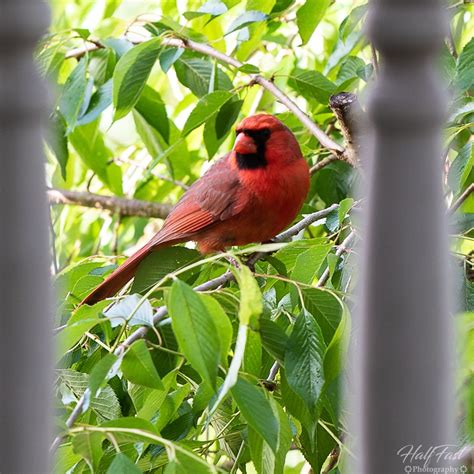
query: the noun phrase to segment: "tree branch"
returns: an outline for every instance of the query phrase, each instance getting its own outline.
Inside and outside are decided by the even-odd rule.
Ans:
[[[470,194],[474,192],[474,183],[471,183],[465,190],[451,206],[448,211],[448,215],[450,215],[454,213],[462,204],[469,196]]]
[[[331,155],[327,157],[318,162],[314,165],[311,167],[310,172],[311,174],[315,174],[315,173],[329,164],[334,161],[338,161],[339,157],[335,155]]]
[[[321,218],[325,217],[338,208],[338,204],[333,204],[327,208],[309,215],[282,233],[275,237],[274,242],[280,242],[285,241],[294,236]],[[226,271],[224,274],[195,287],[194,291],[209,291],[214,290],[231,281],[235,280],[234,274],[230,271]],[[150,329],[148,326],[142,326],[131,334],[120,344],[119,344],[114,352],[116,356],[121,356],[126,349],[134,342],[145,337]],[[86,389],[85,393],[78,401],[65,423],[67,428],[71,428],[75,422],[82,413],[85,401],[89,394]],[[155,314],[153,320],[154,325],[160,322],[167,314],[167,308],[164,306],[158,309]],[[54,440],[49,451],[54,452],[59,446],[64,437],[63,435],[58,435]],[[259,252],[248,258],[254,263],[268,254],[263,252]]]
[[[323,147],[335,153],[341,159],[347,160],[344,148],[334,141],[316,125],[314,121],[288,96],[271,81],[258,74],[252,76],[252,83],[258,84],[264,88],[269,92],[291,111],[310,132],[316,137]],[[199,43],[191,40],[178,38],[163,38],[163,45],[171,47],[184,48],[212,57],[222,62],[237,68],[241,68],[244,64],[236,59],[221,52],[204,43]],[[66,54],[66,58],[78,58],[89,52],[99,49],[101,47],[100,43],[89,43],[82,47],[74,49],[70,51]],[[147,39],[143,39],[136,42],[143,42]]]
[[[169,213],[172,206],[167,204],[151,202],[140,200],[99,195],[87,192],[56,189],[48,189],[47,193],[50,204],[55,205],[62,205],[69,204],[109,211],[125,216],[152,217],[164,219]]]
[[[341,92],[330,97],[329,106],[334,113],[339,123],[346,147],[345,156],[347,161],[355,167],[358,163],[358,157],[360,149],[362,135],[365,131],[365,115],[355,94],[345,92]]]

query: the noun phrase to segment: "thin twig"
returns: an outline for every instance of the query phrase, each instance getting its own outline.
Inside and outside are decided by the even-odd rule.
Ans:
[[[318,171],[325,167],[332,162],[338,160],[339,158],[335,155],[331,155],[327,157],[318,162],[314,165],[311,168],[309,173],[314,174]]]
[[[326,216],[339,207],[336,203],[327,208],[309,215],[282,233],[275,237],[274,241],[279,242],[285,241],[294,236],[313,223]],[[214,290],[231,281],[235,280],[235,275],[230,271],[226,271],[224,274],[195,287],[194,290],[201,292]],[[129,335],[122,343],[118,345],[114,352],[115,355],[120,356],[124,353],[127,348],[137,340],[145,338],[150,328],[147,326],[142,326]],[[65,423],[67,428],[71,428],[82,412],[87,394],[86,392],[78,401]],[[167,314],[167,308],[164,306],[157,309],[153,318],[153,325],[156,326]],[[54,440],[49,451],[53,452],[58,448],[64,437],[63,435],[58,435]],[[264,257],[268,253],[259,252],[252,256],[249,260],[256,261]]]
[[[76,205],[110,211],[117,213],[122,216],[154,217],[163,219],[167,217],[172,206],[168,204],[138,200],[99,195],[92,193],[81,191],[74,191],[58,189],[48,189],[47,193],[50,204],[55,205]]]
[[[56,237],[52,215],[52,208],[50,204],[48,211],[49,211],[49,221],[51,237],[51,244],[52,260],[53,264],[54,274],[58,274],[58,264],[56,248]]]
[[[339,257],[346,251],[347,251],[352,242],[355,237],[355,231],[351,231],[337,248],[335,255]],[[319,279],[317,283],[316,287],[323,287],[329,278],[330,274],[329,267],[327,267]]]
[[[165,175],[158,173],[153,170],[150,172],[153,176],[161,180],[169,182],[185,190],[189,189],[190,186],[179,180],[174,179]],[[148,167],[141,164],[128,158],[122,157],[118,157],[114,159],[115,162],[129,164],[129,165],[140,169],[146,171],[148,170]]]

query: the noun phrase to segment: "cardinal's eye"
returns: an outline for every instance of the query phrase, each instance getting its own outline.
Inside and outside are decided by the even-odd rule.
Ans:
[[[259,133],[260,133],[262,137],[267,138],[269,137],[271,132],[270,131],[268,128],[266,128],[259,131]]]

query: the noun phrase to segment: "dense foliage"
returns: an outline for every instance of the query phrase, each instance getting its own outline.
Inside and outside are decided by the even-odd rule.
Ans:
[[[313,174],[311,190],[299,218],[335,204],[333,209],[287,243],[231,250],[232,256],[242,264],[235,269],[222,255],[202,257],[189,245],[161,250],[144,261],[129,292],[110,301],[76,309],[78,302],[129,254],[158,230],[160,221],[94,209],[71,205],[51,207],[57,295],[56,337],[58,430],[63,436],[56,455],[56,471],[73,473],[206,472],[299,472],[306,460],[316,472],[339,472],[349,454],[345,414],[341,409],[341,369],[351,325],[349,310],[356,277],[351,250],[336,253],[338,246],[358,224],[352,188],[361,173],[343,160],[334,160]],[[254,73],[270,79],[337,142],[344,146],[339,126],[327,103],[331,94],[351,90],[364,102],[366,88],[377,74],[376,54],[361,32],[368,5],[358,2],[272,0],[146,1],[130,0],[74,1],[50,0],[53,15],[50,33],[38,47],[37,57],[40,70],[56,87],[56,98],[47,145],[48,187],[173,204],[213,160],[231,149],[237,120],[256,111],[275,113],[295,134],[311,166],[331,155],[299,120],[269,92],[254,83]],[[450,6],[451,34],[443,49],[440,64],[445,80],[453,86],[445,154],[447,208],[473,183],[474,159],[470,137],[474,112],[472,99],[474,50],[472,8],[460,1]],[[451,215],[452,251],[461,304],[457,318],[461,366],[458,379],[460,443],[474,442],[474,330],[472,266],[474,199],[473,194]],[[241,61],[240,68],[189,49],[168,46],[169,39],[187,39],[206,44]],[[193,289],[231,269],[236,279],[210,291],[197,292]],[[263,250],[271,252],[256,262],[254,272],[241,263],[252,253]],[[82,410],[71,427],[64,424],[80,399]],[[145,336],[123,346],[124,339],[139,328]],[[328,268],[329,275],[323,288],[317,282]]]

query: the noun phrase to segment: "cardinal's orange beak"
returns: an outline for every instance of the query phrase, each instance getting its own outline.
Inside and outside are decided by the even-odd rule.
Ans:
[[[236,141],[234,145],[234,152],[245,155],[248,154],[253,154],[257,153],[257,147],[253,139],[249,136],[245,135],[246,134],[242,132],[238,134]]]

